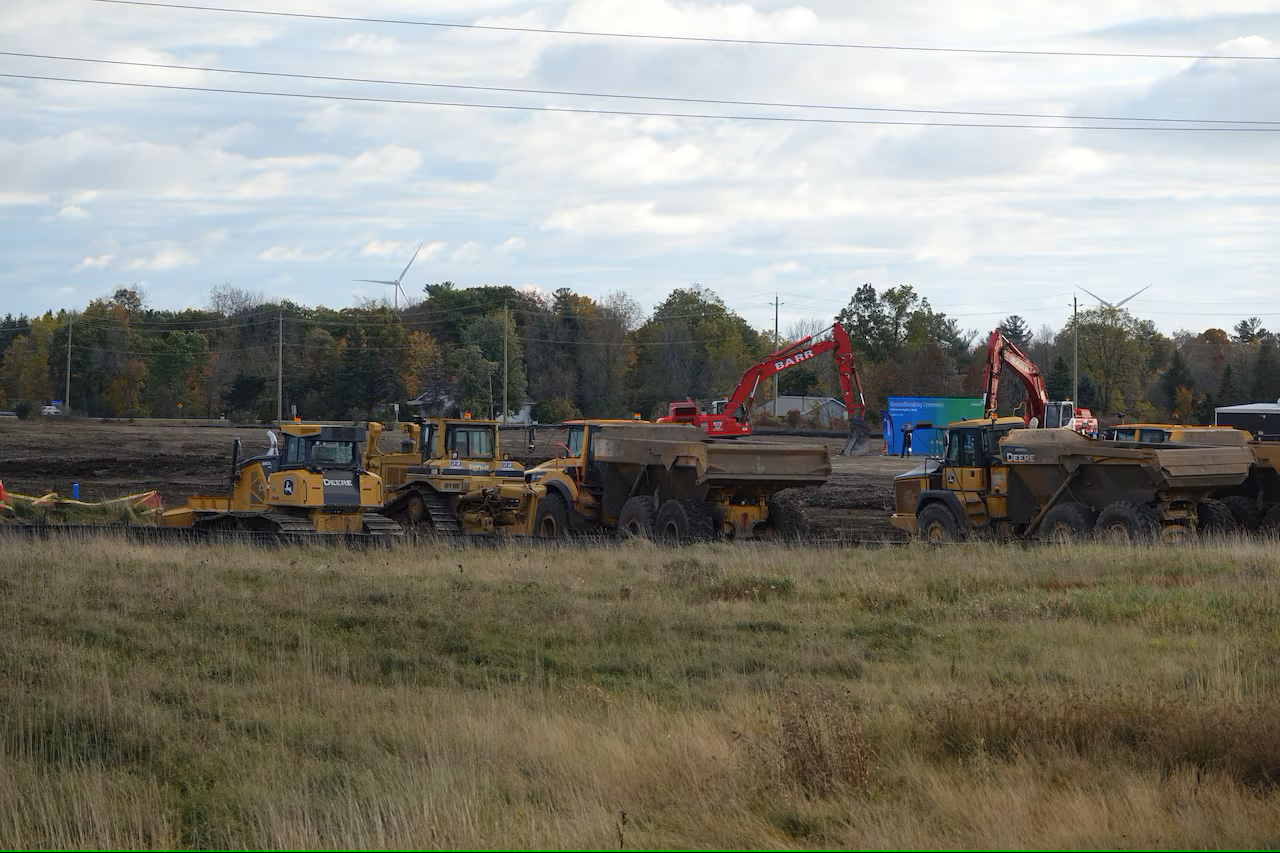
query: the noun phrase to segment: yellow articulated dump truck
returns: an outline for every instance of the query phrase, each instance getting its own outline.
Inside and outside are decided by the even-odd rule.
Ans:
[[[230,483],[227,494],[192,496],[184,506],[166,510],[162,517],[165,527],[186,527],[209,532],[261,532],[283,534],[328,534],[394,536],[401,535],[401,526],[375,512],[384,502],[383,484],[379,476],[361,468],[361,444],[367,435],[364,427],[293,423],[282,424],[283,448],[279,447],[275,433],[268,431],[270,445],[264,454],[240,461],[241,443],[237,437],[233,446]]]
[[[1198,512],[1201,528],[1221,533],[1248,532],[1261,532],[1273,535],[1280,534],[1280,442],[1255,440],[1248,431],[1225,426],[1189,426],[1173,424],[1119,424],[1106,430],[1107,438],[1143,446],[1162,446],[1169,443],[1208,444],[1248,447],[1255,461],[1245,482],[1216,490],[1200,506]]]
[[[826,446],[708,438],[700,427],[676,423],[653,424],[631,421],[589,420],[569,423],[568,441],[559,447],[555,458],[526,471],[526,480],[547,490],[538,505],[534,534],[544,537],[560,537],[570,532],[611,531],[621,538],[643,536],[678,542],[721,538],[747,539],[762,538],[798,539],[808,535],[807,523],[798,504],[777,493],[786,488],[824,484],[832,473]]]
[[[1198,527],[1197,508],[1214,493],[1238,487],[1248,479],[1255,459],[1247,447],[1218,444],[1170,444],[1158,446],[1092,438],[1066,428],[1026,429],[1021,417],[949,423],[945,455],[895,479],[895,512],[890,521],[898,528],[932,541],[955,541],[982,534],[1002,538],[1037,537],[1062,541],[1098,536],[1117,541],[1175,539],[1194,533]]]
[[[390,429],[379,423],[368,424],[370,439],[366,446],[364,466],[382,476],[387,495],[380,513],[401,523],[407,530],[434,535],[468,535],[498,533],[523,536],[532,533],[535,511],[546,489],[525,482],[523,467],[500,451],[497,422],[489,420],[430,418],[414,422],[393,424]]]

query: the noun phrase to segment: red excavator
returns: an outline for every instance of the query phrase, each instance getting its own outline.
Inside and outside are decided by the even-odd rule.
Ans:
[[[1088,409],[1076,407],[1072,401],[1049,401],[1043,377],[1037,366],[1011,341],[1006,338],[999,328],[989,336],[984,382],[983,406],[985,418],[995,418],[1002,365],[1007,365],[1022,382],[1026,391],[1027,406],[1022,418],[1031,426],[1067,427],[1083,434],[1098,438],[1098,422]]]
[[[841,455],[864,455],[870,450],[870,432],[864,419],[866,405],[853,357],[853,351],[848,332],[838,322],[830,328],[831,337],[816,341],[813,336],[806,336],[779,350],[747,369],[729,398],[715,403],[711,413],[700,411],[697,403],[691,400],[669,404],[669,415],[658,418],[658,423],[682,423],[700,425],[711,437],[734,437],[752,434],[751,413],[755,395],[761,381],[793,366],[804,363],[824,352],[833,352],[844,398],[850,430]]]

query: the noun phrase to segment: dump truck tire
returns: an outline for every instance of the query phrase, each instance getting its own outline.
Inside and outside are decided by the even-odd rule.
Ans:
[[[1110,541],[1121,543],[1143,543],[1153,541],[1160,533],[1160,522],[1154,511],[1144,506],[1128,501],[1116,501],[1103,509],[1098,518],[1096,525],[1099,536]]]
[[[1257,532],[1261,526],[1264,513],[1259,507],[1255,499],[1245,496],[1235,495],[1223,498],[1222,502],[1230,511],[1239,527],[1250,533]]]
[[[871,446],[870,431],[864,420],[854,418],[850,420],[850,433],[841,451],[841,456],[860,456],[868,454]]]
[[[1207,499],[1199,502],[1196,509],[1197,517],[1197,530],[1201,535],[1218,536],[1225,536],[1239,533],[1241,528],[1230,508],[1222,501],[1211,499]]]
[[[566,536],[569,532],[568,523],[568,513],[564,500],[558,493],[549,492],[538,501],[534,527],[534,535],[539,538],[558,538]]]
[[[1065,543],[1083,540],[1093,535],[1095,527],[1095,517],[1093,512],[1087,505],[1076,502],[1063,502],[1052,507],[1046,514],[1039,530],[1039,538],[1046,541]]]
[[[625,502],[618,518],[617,537],[622,540],[634,538],[653,538],[655,529],[657,512],[656,500],[650,496],[633,496]]]
[[[1273,507],[1265,514],[1259,528],[1260,532],[1273,536],[1280,535],[1280,505]]]
[[[949,508],[939,503],[931,503],[920,510],[917,516],[917,533],[922,540],[933,543],[962,541],[964,537],[964,530]]]
[[[811,535],[811,529],[807,518],[799,501],[794,495],[777,493],[768,500],[769,522],[775,538],[780,540],[793,542],[807,540]]]
[[[671,544],[714,539],[715,529],[711,515],[702,501],[691,499],[670,499],[663,503],[658,512],[655,523],[655,532],[658,537]]]

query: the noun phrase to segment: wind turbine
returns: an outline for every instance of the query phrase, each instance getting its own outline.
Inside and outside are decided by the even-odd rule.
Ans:
[[[1153,285],[1150,284],[1127,297],[1119,302],[1114,304],[1094,294],[1081,286],[1077,285],[1082,290],[1092,296],[1105,306],[1112,309],[1118,309],[1126,303]]]
[[[393,292],[394,307],[398,310],[398,296],[405,294],[400,283],[419,253],[423,244],[421,243],[398,278],[394,281],[357,279],[355,281],[388,285],[392,286],[396,289]],[[409,302],[406,294],[406,303],[408,306]]]

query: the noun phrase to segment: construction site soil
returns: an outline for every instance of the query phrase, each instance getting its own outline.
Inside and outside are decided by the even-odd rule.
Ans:
[[[10,492],[39,495],[55,491],[68,498],[77,482],[81,500],[94,501],[150,490],[157,490],[166,506],[182,504],[189,495],[223,492],[229,479],[232,441],[240,436],[245,456],[262,452],[267,446],[265,426],[192,425],[143,421],[123,422],[48,418],[28,421],[0,419],[0,480]],[[795,436],[738,439],[744,441],[823,443],[831,449],[833,469],[831,480],[823,486],[791,490],[803,505],[815,535],[820,539],[853,542],[896,541],[903,536],[887,522],[892,510],[894,476],[916,465],[913,460],[881,455],[882,443],[876,439],[871,454],[861,457],[839,457],[842,439]],[[541,426],[530,441],[526,430],[503,430],[502,447],[520,462],[531,466],[552,457],[566,437],[564,430]]]

